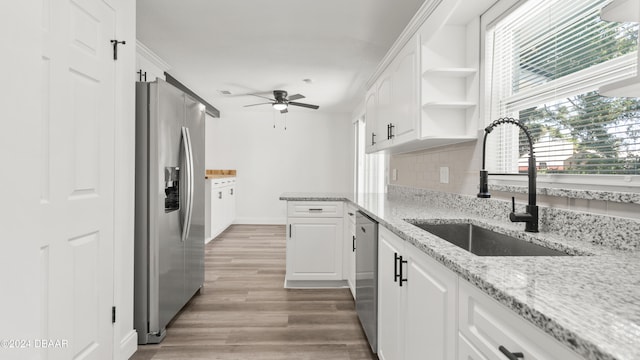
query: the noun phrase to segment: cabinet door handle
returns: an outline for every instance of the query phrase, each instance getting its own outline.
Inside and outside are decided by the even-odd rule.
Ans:
[[[398,260],[399,266],[399,286],[401,287],[403,286],[403,282],[407,282],[407,278],[403,278],[403,264],[407,264],[407,260],[403,260],[403,255],[399,256],[399,262]]]
[[[222,193],[220,190],[219,193],[218,198],[221,199],[222,199]]]
[[[375,139],[376,134],[372,132],[371,143],[372,146],[376,144]]]
[[[292,226],[293,225],[289,224],[289,237],[290,239],[292,235],[291,234],[292,230]]]
[[[230,195],[233,195],[234,194],[234,190],[232,187],[230,190]]]
[[[394,130],[395,126],[391,123],[389,125],[389,139],[393,139],[395,135],[394,134]]]
[[[354,213],[350,212],[348,212],[349,217],[350,216],[354,216]]]
[[[354,235],[352,235],[352,252],[355,252],[356,248],[356,243],[355,245],[356,240],[356,236]]]
[[[390,132],[390,124],[387,124],[387,139],[389,139],[391,138],[390,135],[391,137]]]
[[[511,352],[503,346],[501,344],[498,349],[510,360],[516,360],[519,358],[524,358],[524,354],[521,352],[517,352],[513,353]]]
[[[394,253],[394,282],[397,282],[400,276],[398,272],[398,261],[401,257],[398,256],[398,253]]]
[[[361,226],[361,229],[363,233],[366,233],[366,229],[365,228]]]

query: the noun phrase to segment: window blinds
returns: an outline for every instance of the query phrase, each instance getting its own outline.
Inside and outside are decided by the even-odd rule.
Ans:
[[[637,67],[638,24],[601,21],[599,16],[600,10],[607,0],[584,0],[572,1],[550,0],[530,0],[487,30],[489,69],[491,76],[489,111],[491,118],[508,117],[518,118],[529,127],[534,139],[539,172],[581,174],[640,174],[640,98],[611,98],[598,95],[598,86],[635,75]],[[528,144],[523,134],[514,129],[500,129],[492,141],[497,154],[492,171],[505,172],[527,172]]]

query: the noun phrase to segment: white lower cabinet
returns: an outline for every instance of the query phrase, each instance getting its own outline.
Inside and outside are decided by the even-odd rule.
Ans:
[[[519,316],[466,281],[460,280],[459,287],[459,330],[462,338],[469,341],[459,343],[459,359],[489,359],[504,360],[509,358],[504,352],[521,353],[526,360],[558,359],[569,360],[577,360],[582,358],[574,352]]]
[[[356,215],[356,210],[354,206],[350,204],[347,205],[344,224],[345,224],[344,251],[343,254],[343,277],[346,279],[352,295],[355,300],[355,283],[356,261],[356,223],[355,219]]]
[[[457,292],[457,276],[452,272],[410,244],[405,242],[387,229],[379,226],[378,255],[378,355],[380,359],[388,360],[405,359],[456,359]]]
[[[489,360],[479,352],[463,335],[459,334],[458,337],[458,359],[461,360]]]
[[[290,202],[288,206],[289,210],[287,218],[286,274],[286,281],[316,281],[320,280],[343,281],[344,222],[341,202],[333,204],[326,202],[322,202],[318,204],[311,202],[300,203]]]
[[[207,201],[205,206],[209,210],[205,212],[206,219],[205,224],[205,242],[209,242],[225,230],[235,221],[236,207],[236,182],[235,178],[225,178],[221,179],[211,179],[207,180],[206,191],[205,196]]]
[[[378,348],[377,353],[380,360],[391,360],[402,359],[401,344],[402,340],[404,312],[401,305],[402,299],[402,289],[399,285],[397,276],[398,272],[398,256],[402,251],[404,247],[404,242],[386,229],[379,225],[378,234]]]

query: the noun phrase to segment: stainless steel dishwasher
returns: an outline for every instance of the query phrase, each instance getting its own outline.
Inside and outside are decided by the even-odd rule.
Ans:
[[[356,310],[360,321],[373,352],[377,354],[377,271],[378,223],[360,211],[358,211],[356,217]]]

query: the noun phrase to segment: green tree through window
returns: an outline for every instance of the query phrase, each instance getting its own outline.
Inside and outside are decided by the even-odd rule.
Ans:
[[[564,166],[542,171],[577,174],[640,174],[640,98],[613,98],[601,96],[593,90],[518,111],[519,119],[528,126],[536,142],[544,137],[563,140],[574,144],[574,155],[564,160]],[[513,93],[558,79],[626,54],[632,53],[638,49],[638,25],[626,23],[613,23],[600,20],[596,6],[570,22],[563,22],[532,35],[531,29],[526,23],[519,27],[511,34],[518,46],[514,48],[513,76],[511,85]],[[520,133],[519,152],[522,157],[529,152],[526,138]],[[537,19],[530,19],[532,27]]]

